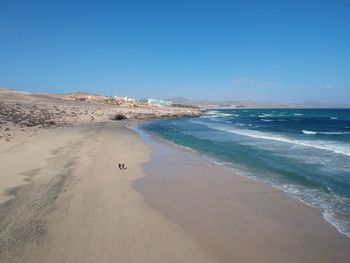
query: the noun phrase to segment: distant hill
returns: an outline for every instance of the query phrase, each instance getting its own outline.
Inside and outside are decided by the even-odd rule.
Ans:
[[[232,100],[220,101],[198,100],[193,100],[183,97],[174,97],[165,99],[177,104],[192,105],[199,106],[207,108],[350,108],[350,104],[323,103],[310,101],[299,103],[289,103],[267,102],[261,102],[245,100]]]
[[[173,97],[165,99],[165,100],[173,102],[175,104],[189,105],[202,107],[205,108],[350,108],[350,101],[348,104],[326,103],[312,101],[308,101],[300,103],[289,103],[267,102],[261,102],[245,100],[229,100],[221,101],[199,100],[195,100],[189,99],[185,97],[180,96],[178,97]],[[24,91],[20,91],[9,88],[0,87],[0,91],[3,95],[6,93],[10,95],[15,93],[22,96],[29,98],[35,99],[48,99],[65,100],[70,99],[75,96],[80,97],[92,96],[94,99],[98,99],[103,100],[104,96],[96,94],[80,91],[76,92],[64,93],[35,93]]]

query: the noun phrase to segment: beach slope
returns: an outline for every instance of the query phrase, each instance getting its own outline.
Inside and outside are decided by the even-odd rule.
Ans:
[[[181,228],[144,203],[141,195],[131,187],[130,182],[143,176],[142,164],[150,159],[150,148],[141,141],[137,134],[127,128],[122,124],[113,121],[81,127],[62,129],[24,140],[0,145],[1,192],[0,219],[0,262],[159,262],[216,262],[205,250],[200,247],[199,243]],[[125,163],[127,169],[121,171],[118,167],[118,163]]]

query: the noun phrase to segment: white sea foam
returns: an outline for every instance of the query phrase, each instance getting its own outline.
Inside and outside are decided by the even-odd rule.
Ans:
[[[209,115],[216,114],[219,112],[217,111],[207,111],[206,114]]]
[[[263,114],[258,115],[258,117],[263,118],[269,117],[273,117],[273,115],[271,114],[267,114],[263,113]]]
[[[302,134],[303,133],[307,135],[314,135],[318,133],[314,131],[302,130]]]
[[[318,134],[331,135],[343,135],[350,134],[350,132],[328,132],[318,131],[314,131],[302,130],[302,134],[303,133],[307,135],[314,135]]]
[[[269,182],[272,186],[287,193],[287,195],[300,201],[310,206],[320,208],[323,210],[322,214],[324,219],[332,225],[341,233],[345,235],[350,239],[350,226],[348,221],[343,220],[339,218],[339,214],[341,215],[345,212],[341,210],[343,209],[338,210],[336,203],[342,203],[344,204],[349,203],[349,199],[330,193],[322,192],[316,189],[309,189],[301,186],[290,184],[286,184],[282,185]]]
[[[350,227],[348,226],[348,222],[345,221],[337,218],[336,217],[333,212],[324,211],[322,214],[323,214],[323,218],[332,225],[341,233],[345,235],[349,238],[350,238]]]
[[[209,119],[211,121],[215,122],[219,122],[220,120],[221,119],[227,117],[238,117],[241,115],[237,114],[225,113],[217,111],[209,111],[205,114],[207,115],[200,116],[201,119]],[[232,122],[226,121],[226,123],[234,123]]]
[[[225,113],[217,111],[209,111],[204,115],[200,117],[205,118],[216,118],[231,117],[231,116],[238,117],[239,115],[237,114]]]
[[[278,141],[306,147],[311,147],[316,149],[330,151],[339,154],[350,156],[350,144],[344,143],[340,143],[328,141],[318,141],[314,140],[312,141],[306,140],[302,140],[291,138],[274,133],[269,133],[251,130],[245,129],[236,129],[232,127],[229,127],[217,125],[213,125],[194,120],[191,120],[191,122],[202,124],[207,126],[210,128],[232,133],[244,136],[260,139]]]
[[[298,113],[294,113],[295,116],[302,116],[303,114]]]
[[[350,132],[317,132],[321,134],[334,135],[341,135],[350,134]]]
[[[334,120],[338,119],[338,117],[330,117],[330,119]]]
[[[240,115],[225,113],[218,113],[217,116],[222,117],[239,116]]]

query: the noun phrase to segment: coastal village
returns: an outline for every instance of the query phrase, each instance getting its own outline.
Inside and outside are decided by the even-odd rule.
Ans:
[[[169,107],[174,105],[171,101],[152,99],[143,99],[139,100],[134,98],[132,98],[125,96],[112,96],[90,95],[70,95],[69,98],[70,99],[74,101],[85,102],[89,102],[104,103],[110,105],[116,105],[124,107],[148,107],[146,106],[155,107]]]

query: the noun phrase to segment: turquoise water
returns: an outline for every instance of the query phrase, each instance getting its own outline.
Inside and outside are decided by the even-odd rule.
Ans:
[[[321,208],[325,219],[335,226],[340,232],[350,237],[350,110],[336,109],[235,109],[233,110],[213,110],[200,117],[187,119],[166,120],[154,121],[143,124],[141,128],[179,145],[189,148],[206,158],[246,176],[253,177],[285,192],[292,197],[312,206]]]

